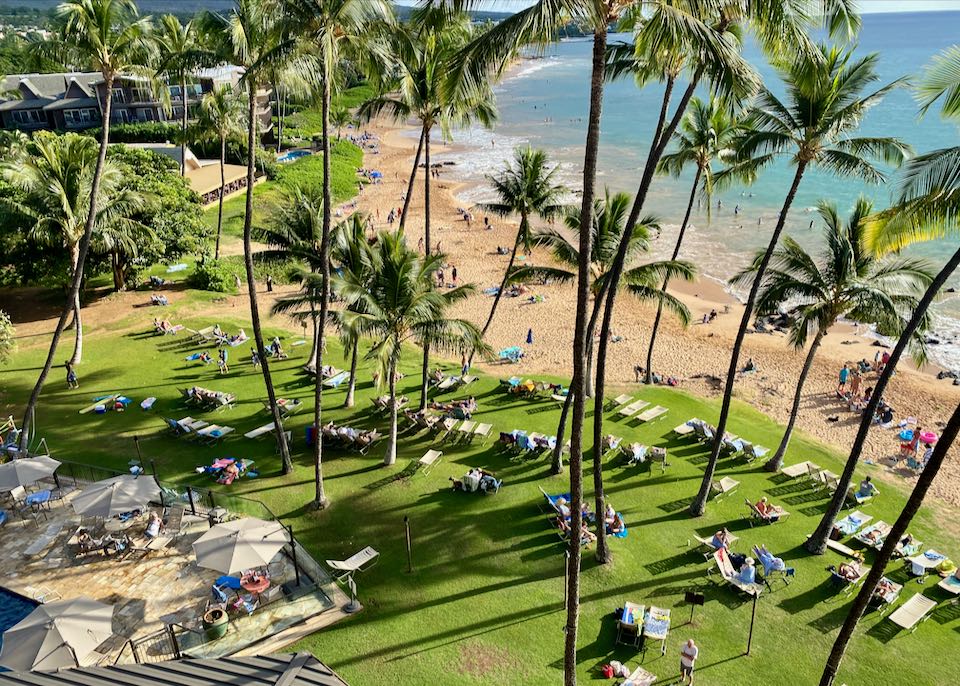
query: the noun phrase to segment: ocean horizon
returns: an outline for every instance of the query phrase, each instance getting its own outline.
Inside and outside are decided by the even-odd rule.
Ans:
[[[515,147],[528,145],[545,149],[559,167],[558,178],[575,192],[582,186],[582,161],[588,101],[591,48],[590,39],[566,39],[520,61],[495,88],[500,118],[492,130],[474,127],[454,132],[451,147],[435,146],[434,160],[455,162],[449,176],[467,182],[459,195],[465,206],[491,198],[486,176],[502,167]],[[751,187],[739,186],[714,194],[709,221],[705,206],[695,207],[680,256],[697,264],[702,276],[723,282],[746,265],[757,250],[765,247],[793,175],[793,168],[784,159],[768,167]],[[606,84],[604,97],[597,181],[599,190],[636,192],[663,92],[657,84],[638,90],[629,78]],[[877,87],[904,77],[916,77],[935,55],[956,42],[955,28],[960,20],[960,11],[864,15],[856,54],[879,53]],[[876,186],[818,171],[807,172],[788,216],[785,232],[808,247],[815,245],[823,228],[814,207],[821,200],[833,201],[843,217],[862,194],[879,209],[887,206],[895,195],[899,176],[891,169],[887,183]],[[940,118],[937,106],[921,118],[911,90],[898,87],[865,115],[860,131],[865,136],[898,136],[920,153],[957,144],[960,133],[955,125]],[[670,256],[693,181],[691,170],[678,178],[656,177],[643,211],[658,216],[664,231],[652,250],[655,257]],[[935,326],[930,336],[940,342],[930,347],[931,361],[949,369],[960,369],[960,298],[948,293],[933,309]],[[772,92],[782,95],[782,81],[749,38],[743,52]],[[913,245],[906,254],[923,258],[940,268],[956,244],[956,240]],[[610,43],[630,40],[627,34],[610,34]],[[947,286],[960,287],[960,276],[956,275]]]

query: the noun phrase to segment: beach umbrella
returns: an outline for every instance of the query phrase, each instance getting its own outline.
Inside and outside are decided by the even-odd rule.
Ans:
[[[11,490],[20,486],[25,486],[52,475],[61,463],[48,456],[37,456],[30,458],[16,459],[4,464],[0,465],[0,492]]]
[[[52,670],[75,666],[112,635],[112,623],[113,607],[87,598],[78,598],[41,604],[25,618],[4,633],[2,649],[0,653],[0,665],[15,671]]]
[[[526,339],[526,343],[529,345],[533,345],[533,332],[531,327],[528,331]]]
[[[243,518],[215,525],[193,543],[193,548],[199,566],[228,574],[234,573],[245,569],[267,565],[289,540],[288,531],[279,522],[269,522],[255,518]]]
[[[153,478],[148,476],[122,475],[94,483],[83,489],[72,501],[74,509],[80,515],[108,517],[117,514],[142,509],[152,500],[159,501],[161,496],[159,488]]]

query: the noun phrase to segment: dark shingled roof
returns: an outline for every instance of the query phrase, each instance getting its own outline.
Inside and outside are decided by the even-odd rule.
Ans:
[[[348,686],[334,672],[308,653],[303,652],[295,654],[284,654],[250,657],[228,657],[216,659],[188,659],[151,663],[68,669],[57,672],[0,673],[0,686]]]

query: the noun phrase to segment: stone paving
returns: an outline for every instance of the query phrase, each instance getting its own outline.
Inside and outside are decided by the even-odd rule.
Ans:
[[[191,629],[196,628],[206,603],[211,596],[211,586],[220,573],[197,566],[191,543],[210,527],[205,518],[184,515],[181,533],[165,548],[144,554],[134,551],[126,555],[103,555],[96,553],[77,559],[68,541],[82,522],[69,503],[75,491],[46,509],[35,524],[33,520],[19,521],[15,517],[0,529],[0,585],[27,597],[41,596],[69,598],[83,596],[114,605],[114,636],[85,662],[133,661],[131,650],[125,646],[128,639],[141,639],[174,624]],[[204,646],[196,636],[187,636],[185,642],[194,646],[196,654],[205,656],[226,655],[322,612],[331,611],[336,615],[346,596],[328,579],[320,579],[316,589],[291,600],[284,598],[259,609],[250,617],[232,618],[227,636]],[[292,582],[295,576],[292,560],[281,552],[270,566],[275,585]],[[144,523],[131,526],[131,536],[141,532]]]

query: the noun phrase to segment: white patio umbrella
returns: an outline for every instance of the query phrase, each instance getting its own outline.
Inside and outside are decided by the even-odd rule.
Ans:
[[[41,604],[25,618],[4,633],[2,649],[0,653],[0,664],[15,671],[50,670],[75,666],[112,635],[112,623],[113,607],[87,598],[72,599]]]
[[[25,486],[52,475],[62,463],[45,455],[28,458],[16,459],[0,465],[0,492],[9,491],[20,486]]]
[[[152,500],[160,500],[160,490],[152,476],[122,475],[94,483],[83,489],[72,501],[73,507],[78,514],[107,517],[117,514],[143,508]]]
[[[288,532],[280,523],[264,521],[256,518],[244,518],[215,525],[193,543],[193,547],[199,566],[229,574],[251,568],[267,565],[289,540]]]

